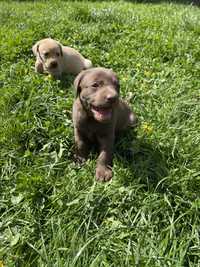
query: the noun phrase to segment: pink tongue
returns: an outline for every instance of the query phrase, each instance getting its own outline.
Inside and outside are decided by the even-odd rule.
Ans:
[[[95,118],[100,120],[109,119],[111,118],[112,113],[111,109],[97,109],[99,110],[93,109],[95,117]]]
[[[106,116],[110,114],[111,113],[110,110],[98,110],[97,112],[103,116]]]

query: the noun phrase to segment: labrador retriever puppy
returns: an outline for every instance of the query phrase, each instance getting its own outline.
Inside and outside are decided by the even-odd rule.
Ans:
[[[89,152],[89,147],[92,142],[97,144],[99,148],[99,155],[97,160],[96,175],[96,179],[100,181],[109,181],[112,177],[112,156],[113,146],[115,138],[115,134],[120,131],[125,129],[129,126],[136,126],[136,117],[127,104],[119,98],[120,88],[119,81],[116,75],[112,70],[104,68],[91,68],[91,69],[83,71],[77,76],[74,82],[74,86],[76,90],[76,98],[73,105],[73,118],[76,152],[76,158],[81,161],[86,159]]]
[[[60,78],[63,73],[68,73],[76,75],[85,69],[92,67],[92,62],[89,60],[84,58],[79,52],[74,49],[69,47],[63,46],[57,41],[50,38],[46,38],[39,41],[31,48],[33,52],[36,57],[35,70],[39,73],[48,73],[56,78]]]

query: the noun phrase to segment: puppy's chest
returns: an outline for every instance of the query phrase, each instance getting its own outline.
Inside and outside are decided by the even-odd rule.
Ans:
[[[112,126],[110,125],[106,125],[99,123],[96,122],[92,120],[88,119],[89,120],[83,121],[81,126],[81,130],[87,138],[93,142],[96,141],[99,136],[103,136],[109,134],[109,133],[111,130]]]

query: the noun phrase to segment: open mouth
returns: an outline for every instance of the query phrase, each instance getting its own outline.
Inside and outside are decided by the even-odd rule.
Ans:
[[[110,107],[98,107],[92,106],[91,110],[93,114],[95,119],[98,121],[107,121],[111,119],[112,115],[112,108]]]

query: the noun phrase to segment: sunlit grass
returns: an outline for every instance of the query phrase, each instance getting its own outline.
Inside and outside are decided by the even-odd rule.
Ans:
[[[99,267],[136,266],[140,267],[175,266],[200,266],[199,211],[200,174],[199,170],[200,154],[200,110],[199,106],[200,92],[199,34],[200,30],[200,10],[190,5],[168,4],[135,4],[130,1],[84,2],[52,1],[22,2],[0,2],[0,56],[1,60],[0,85],[0,153],[0,266],[40,266]],[[128,100],[138,116],[140,123],[137,130],[129,130],[117,139],[114,156],[114,176],[112,182],[106,184],[96,183],[94,175],[96,155],[92,154],[84,166],[77,166],[73,160],[74,145],[71,113],[74,96],[72,75],[65,77],[61,82],[34,72],[34,58],[31,51],[32,45],[38,40],[49,36],[77,49],[97,66],[112,68],[117,72],[121,82],[121,96]]]

